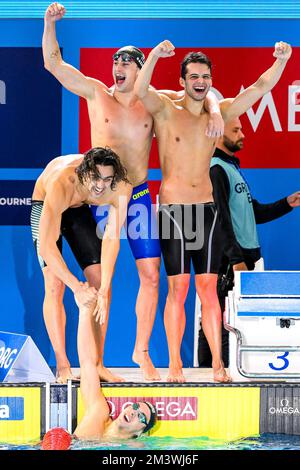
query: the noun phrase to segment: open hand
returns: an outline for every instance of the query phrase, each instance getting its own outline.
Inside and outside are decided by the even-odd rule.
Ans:
[[[97,304],[94,310],[93,314],[95,317],[96,322],[98,322],[99,320],[99,324],[102,325],[104,324],[107,318],[108,314],[108,308],[109,302],[108,293],[104,293],[100,290],[98,294],[97,303]]]
[[[224,133],[224,121],[221,114],[219,113],[212,113],[209,115],[209,119],[207,127],[205,133],[207,137],[213,137],[211,138],[217,137],[217,138],[221,137]]]

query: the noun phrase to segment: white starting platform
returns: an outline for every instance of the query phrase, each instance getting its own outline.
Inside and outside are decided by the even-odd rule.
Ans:
[[[230,332],[229,339],[229,371],[234,381],[258,381],[263,380],[300,381],[300,271],[275,271],[251,272],[235,272],[235,287],[228,295],[224,317],[224,326]]]

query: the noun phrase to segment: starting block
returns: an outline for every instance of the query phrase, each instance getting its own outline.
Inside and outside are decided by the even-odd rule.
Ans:
[[[230,332],[229,339],[229,368],[231,377],[235,381],[257,381],[261,380],[300,381],[300,271],[249,271],[235,273],[235,286],[228,294],[224,316],[224,326]]]

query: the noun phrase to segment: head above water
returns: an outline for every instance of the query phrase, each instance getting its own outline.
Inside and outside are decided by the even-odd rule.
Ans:
[[[147,401],[140,401],[127,406],[119,415],[113,422],[114,433],[115,437],[122,438],[127,438],[125,439],[140,437],[144,433],[148,432],[156,423],[157,415],[155,407]]]
[[[110,190],[114,190],[118,182],[123,181],[128,183],[127,173],[118,156],[113,150],[108,147],[94,147],[84,153],[84,157],[80,165],[76,169],[76,173],[78,177],[79,181],[82,185],[93,183],[100,181],[104,183],[106,187],[110,186]],[[105,184],[107,182],[110,184]]]
[[[120,57],[124,62],[128,62],[132,61],[135,62],[139,69],[141,69],[145,62],[145,57],[142,51],[136,47],[131,45],[127,46],[125,46],[118,50],[113,56],[113,60],[118,60]]]

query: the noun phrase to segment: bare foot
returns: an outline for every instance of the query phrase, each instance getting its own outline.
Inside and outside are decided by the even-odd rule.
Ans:
[[[115,375],[111,372],[106,367],[99,365],[98,364],[97,368],[100,379],[103,382],[115,383],[120,382],[125,382],[125,379],[121,377]]]
[[[155,368],[148,353],[148,349],[143,351],[139,352],[138,351],[134,351],[132,358],[133,361],[137,364],[138,364],[142,372],[144,381],[153,382],[162,380],[158,372]]]
[[[223,365],[220,367],[215,369],[214,367],[213,370],[213,374],[214,382],[221,383],[228,383],[232,382],[232,380],[230,376],[227,373]]]
[[[70,367],[60,367],[62,368],[58,368],[56,372],[56,382],[60,384],[66,384],[68,380],[78,381],[81,379],[77,376],[74,376],[72,372]]]
[[[186,381],[185,376],[184,378],[183,372],[181,367],[170,367],[169,369],[169,373],[167,377],[167,382],[176,383],[185,383]]]

